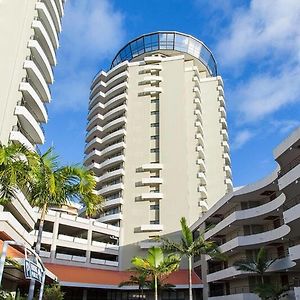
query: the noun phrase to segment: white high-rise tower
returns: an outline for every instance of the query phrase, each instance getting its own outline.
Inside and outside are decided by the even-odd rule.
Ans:
[[[221,77],[217,75],[217,68],[212,53],[203,43],[192,36],[176,32],[158,32],[144,35],[130,42],[116,55],[108,72],[100,71],[93,80],[90,95],[85,154],[85,165],[94,171],[97,179],[97,192],[105,197],[105,212],[99,216],[99,220],[121,227],[120,245],[122,249],[119,260],[121,268],[127,268],[133,253],[151,245],[150,238],[163,234],[168,234],[178,230],[180,217],[185,216],[190,224],[196,221],[200,215],[232,188],[230,161],[223,84]]]

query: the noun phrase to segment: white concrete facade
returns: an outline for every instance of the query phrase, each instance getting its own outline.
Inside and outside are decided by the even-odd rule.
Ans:
[[[185,216],[190,224],[196,221],[201,214],[214,204],[214,202],[232,189],[230,162],[223,83],[222,78],[211,73],[210,67],[200,60],[189,54],[189,50],[180,51],[161,49],[154,51],[147,50],[146,39],[159,37],[161,43],[166,36],[177,39],[191,37],[178,33],[156,33],[140,37],[145,44],[141,54],[128,59],[122,59],[125,50],[121,50],[114,60],[112,69],[107,72],[102,71],[96,75],[91,86],[85,153],[85,165],[94,171],[98,183],[96,192],[103,195],[106,201],[104,214],[98,220],[121,227],[120,245],[122,249],[120,258],[121,268],[129,268],[132,255],[141,253],[137,243],[155,236],[173,233],[178,230],[180,217]],[[131,41],[132,52],[134,47]]]
[[[202,265],[202,278],[209,290],[204,287],[204,299],[216,300],[235,299],[258,299],[253,292],[258,280],[256,274],[239,271],[232,265],[237,261],[243,258],[252,258],[261,247],[265,247],[270,259],[276,258],[276,260],[267,271],[266,279],[283,286],[288,285],[290,289],[287,299],[297,299],[300,274],[300,238],[298,229],[300,225],[300,187],[299,183],[300,175],[300,128],[298,128],[274,150],[274,156],[279,166],[277,171],[260,181],[237,190],[220,199],[209,211],[192,226],[195,235],[213,225],[213,227],[205,232],[205,238],[217,242],[221,251],[228,256],[228,261],[222,263],[213,261],[208,257],[204,260],[195,259],[195,269]]]

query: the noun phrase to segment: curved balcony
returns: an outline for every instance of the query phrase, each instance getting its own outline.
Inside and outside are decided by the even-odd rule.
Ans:
[[[207,191],[205,186],[198,186],[198,191],[200,194],[202,199],[207,199],[207,195],[208,197],[207,192]]]
[[[28,48],[32,49],[31,50],[32,56],[34,57],[34,61],[37,63],[41,70],[44,76],[46,81],[48,84],[52,84],[54,80],[53,73],[51,66],[47,57],[43,50],[39,44],[36,40],[29,40],[28,44]]]
[[[227,106],[225,105],[225,101],[224,96],[219,96],[218,99],[219,103],[220,101],[220,106],[223,107]]]
[[[231,163],[230,155],[227,153],[223,153],[223,157],[225,161],[225,163],[226,165],[230,165]]]
[[[227,115],[226,110],[222,105],[221,107],[218,108],[220,109],[218,109],[222,118],[226,118]]]
[[[300,260],[300,245],[294,245],[296,246],[289,247],[289,253],[291,260],[296,261]]]
[[[93,106],[93,108],[89,110],[88,115],[88,120],[92,119],[96,114],[98,114],[103,111],[104,107],[105,108],[104,104],[103,104],[100,102],[97,103],[97,104]]]
[[[113,109],[112,109],[109,111],[103,116],[106,122],[108,122],[112,119],[116,118],[118,115],[123,114],[127,111],[127,105],[125,104],[122,105],[117,107]]]
[[[90,99],[89,107],[91,110],[94,106],[96,102],[97,103],[100,101],[104,99],[105,99],[105,93],[101,91],[100,91],[94,95],[92,99]],[[97,102],[96,101],[97,99]]]
[[[203,146],[196,146],[196,151],[198,152],[199,156],[199,158],[204,159],[204,151]]]
[[[193,89],[193,93],[194,92],[196,97],[201,98],[201,94],[200,90],[196,85]]]
[[[55,3],[59,13],[59,14],[61,18],[64,14],[64,10],[62,2],[62,0],[55,0]]]
[[[97,137],[93,139],[88,143],[86,144],[85,149],[85,154],[88,154],[94,147],[95,149],[98,148],[101,144],[102,140],[99,138]]]
[[[197,177],[200,181],[201,186],[202,185],[206,185],[207,184],[206,180],[206,176],[205,173],[201,172],[198,172]]]
[[[97,221],[102,222],[116,222],[114,221],[122,220],[123,218],[123,217],[122,213],[114,213],[116,214],[112,214],[106,215],[97,219]]]
[[[90,163],[94,160],[100,157],[101,157],[101,151],[94,149],[96,150],[91,151],[88,155],[85,156],[84,161],[84,162],[86,165]]]
[[[227,122],[225,118],[221,117],[220,120],[221,126],[222,124],[222,129],[228,130],[227,129]]]
[[[107,209],[121,205],[124,203],[123,198],[115,198],[117,199],[107,200],[103,203],[103,208],[106,209]]]
[[[59,45],[57,32],[53,21],[51,16],[46,6],[43,2],[37,2],[36,4],[36,8],[38,12],[39,19],[41,20],[44,25],[45,28],[48,33],[54,49],[57,49]]]
[[[144,60],[146,64],[155,64],[159,63],[164,59],[160,56],[156,56],[154,55],[152,56],[153,55],[144,57]]]
[[[35,32],[35,36],[40,44],[44,50],[47,57],[51,65],[56,65],[56,58],[55,51],[52,44],[49,36],[41,21],[35,20],[32,23],[32,28],[33,28]]]
[[[222,146],[224,147],[224,151],[225,153],[229,153],[230,148],[228,142],[226,141],[222,141]]]
[[[23,145],[29,150],[31,151],[35,151],[35,149],[34,147],[26,137],[19,131],[13,131],[9,133],[11,134],[10,135],[9,140],[16,142]]]
[[[121,93],[123,94],[118,95],[115,97],[110,99],[109,101],[105,103],[105,111],[110,112],[108,111],[112,108],[110,107],[113,106],[115,107],[123,104],[128,99],[128,95],[125,93]]]
[[[34,143],[39,144],[43,144],[44,142],[44,135],[42,130],[40,126],[35,119],[27,109],[23,106],[16,106],[15,111],[15,115],[17,115],[17,116],[22,128],[29,134]]]
[[[203,135],[203,130],[202,123],[200,121],[196,121],[195,124],[195,128],[196,126],[197,133],[199,133]]]
[[[206,210],[210,209],[209,208],[207,202],[204,200],[199,200],[198,204],[200,204],[198,205]]]
[[[227,177],[231,178],[232,176],[232,174],[231,167],[227,165],[225,167],[224,165],[224,170],[226,174],[226,178]]]
[[[97,125],[98,126],[96,126],[86,133],[86,141],[89,142],[93,139],[94,139],[94,136],[100,135],[100,134],[102,131],[103,130],[102,127]]]
[[[30,60],[25,60],[23,68],[26,69],[29,78],[33,84],[35,88],[37,93],[41,96],[41,100],[44,102],[50,102],[51,98],[51,96],[50,91],[46,82],[43,76],[38,68],[34,62]]]
[[[117,130],[103,137],[102,141],[102,145],[106,144],[104,143],[113,142],[111,141],[121,138],[119,137],[124,137],[126,134],[126,130],[124,129],[120,129],[118,130]]]
[[[233,182],[232,182],[231,178],[226,178],[225,181],[226,186],[227,184],[227,189],[230,190],[232,190],[233,186]]]
[[[262,233],[244,236],[239,236],[230,240],[219,247],[220,251],[223,253],[227,252],[238,247],[243,247],[253,245],[258,245],[263,243],[274,242],[279,241],[290,232],[290,227],[286,225],[283,225],[279,227]]]
[[[91,130],[91,129],[97,125],[100,125],[100,121],[104,120],[103,119],[103,116],[100,114],[95,115],[88,123],[87,126],[87,131]]]
[[[224,142],[225,141],[228,141],[228,133],[226,129],[222,129],[221,132],[220,132],[223,137]]]
[[[113,154],[113,153],[123,149],[126,148],[126,144],[124,142],[121,142],[114,144],[108,147],[103,149],[101,152],[101,155],[104,159],[105,156]]]
[[[97,93],[101,91],[101,92],[105,93],[106,87],[106,83],[104,81],[100,80],[93,88],[90,93],[90,98],[92,99]]]
[[[285,224],[289,224],[289,223],[299,219],[300,217],[300,204],[296,204],[297,203],[297,201],[293,207],[292,207],[284,211],[283,214]]]
[[[259,206],[252,208],[243,210],[239,210],[232,213],[227,217],[221,221],[213,228],[205,233],[205,238],[207,239],[217,234],[221,234],[222,230],[240,220],[245,220],[259,217],[277,210],[278,208],[282,206],[285,201],[286,198],[284,194],[281,194],[280,196],[269,202]]]
[[[199,169],[200,171],[205,173],[206,171],[205,163],[203,159],[197,159],[197,165],[199,165]]]
[[[103,131],[109,130],[107,129],[113,130],[118,127],[125,124],[127,120],[127,118],[123,116],[121,117],[120,117],[116,119],[111,121],[104,126],[103,127]]]
[[[96,181],[99,182],[105,182],[107,180],[111,180],[118,177],[125,175],[125,173],[124,169],[119,169],[114,171],[108,172],[107,172],[98,177],[96,177]]]
[[[224,97],[224,91],[223,86],[219,85],[217,86],[217,90],[219,93],[219,95]]]
[[[119,164],[125,161],[125,156],[123,155],[120,155],[116,156],[112,158],[110,158],[104,161],[103,163],[99,164],[99,168],[97,169],[107,168],[113,166],[115,164]]]
[[[120,94],[125,92],[128,88],[128,84],[127,82],[123,82],[119,84],[108,90],[105,94],[105,98],[106,102],[114,97],[115,97]]]
[[[19,88],[19,89],[22,93],[23,97],[25,101],[30,107],[34,113],[37,121],[46,123],[48,121],[48,117],[46,109],[44,105],[40,99],[38,95],[33,88],[28,82],[21,82]]]
[[[198,133],[195,135],[195,137],[198,141],[198,145],[202,146],[203,148],[204,146],[204,140],[202,134]]]
[[[49,12],[50,13],[55,26],[56,30],[58,33],[61,32],[61,23],[59,13],[55,3],[54,0],[43,0],[43,1],[46,5]]]
[[[201,99],[197,97],[195,98],[194,99],[194,103],[196,104],[196,108],[201,110]]]
[[[103,196],[107,194],[108,193],[116,192],[117,191],[124,190],[124,184],[122,183],[118,183],[114,184],[108,185],[102,188],[95,193],[98,195],[103,195]]]

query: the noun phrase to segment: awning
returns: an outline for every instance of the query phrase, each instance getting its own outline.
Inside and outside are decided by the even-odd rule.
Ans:
[[[128,281],[132,273],[128,271],[117,271],[100,269],[71,266],[57,264],[53,264],[45,263],[45,267],[57,276],[59,281],[62,286],[87,287],[100,288],[104,288],[119,289],[118,285],[123,281]],[[178,288],[186,288],[188,285],[188,270],[179,270],[169,275],[165,282],[175,285]],[[197,275],[193,270],[192,275],[192,280],[193,288],[202,288],[203,286],[201,279]]]

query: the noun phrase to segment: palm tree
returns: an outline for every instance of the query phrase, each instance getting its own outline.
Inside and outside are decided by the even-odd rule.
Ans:
[[[13,197],[15,197],[16,190],[23,190],[28,189],[28,183],[30,180],[30,173],[32,169],[37,163],[37,154],[30,151],[24,146],[19,144],[14,144],[10,143],[6,146],[0,144],[0,204],[4,205],[10,202]]]
[[[95,209],[101,205],[102,199],[93,193],[93,190],[96,184],[93,174],[81,167],[77,166],[60,166],[58,162],[58,156],[53,153],[53,149],[51,148],[39,157],[38,166],[32,171],[30,204],[39,208],[41,212],[36,247],[37,255],[40,252],[42,235],[45,217],[48,207],[53,206],[60,206],[67,203],[70,200],[78,201],[82,203],[89,204],[89,201],[93,202],[88,213],[92,213],[92,208]]]
[[[147,280],[148,275],[144,272],[137,272],[139,271],[135,269],[136,274],[135,275],[131,275],[128,281],[124,281],[119,284],[119,287],[128,286],[135,286],[137,285],[139,290],[141,293],[141,298],[144,298],[144,288],[150,284],[150,282],[151,281]]]
[[[180,261],[178,256],[173,254],[165,255],[164,254],[161,248],[157,247],[153,247],[148,250],[148,254],[146,258],[138,257],[134,257],[131,262],[138,271],[144,274],[154,281],[155,300],[158,300],[158,280],[162,281],[163,277],[168,275],[179,268],[179,261]]]
[[[189,278],[189,299],[191,300],[193,299],[192,290],[192,258],[197,255],[206,254],[212,256],[210,257],[215,257],[222,258],[220,252],[216,243],[211,241],[205,241],[204,234],[200,234],[200,236],[194,240],[192,232],[187,225],[186,220],[183,216],[180,221],[181,225],[181,242],[174,242],[169,239],[161,237],[160,240],[164,242],[162,248],[169,252],[173,252],[179,254],[181,258],[186,257],[188,258]]]
[[[267,257],[267,253],[264,247],[260,248],[256,256],[256,257],[248,259],[242,260],[240,260],[234,263],[235,268],[238,270],[248,272],[252,272],[256,273],[260,276],[261,280],[261,284],[265,284],[264,276],[267,270],[277,259],[270,259]]]
[[[288,295],[287,291],[290,289],[286,286],[282,286],[275,284],[260,284],[260,285],[256,287],[254,291],[261,299],[266,300],[278,300]]]

